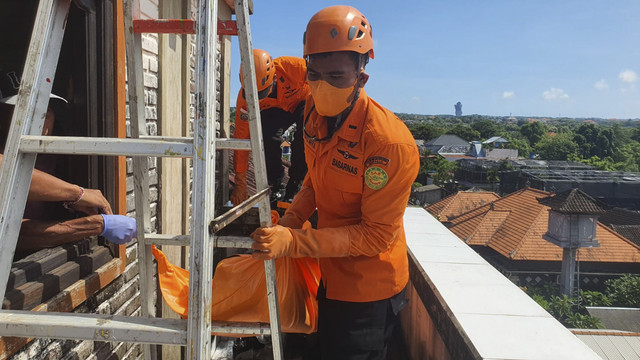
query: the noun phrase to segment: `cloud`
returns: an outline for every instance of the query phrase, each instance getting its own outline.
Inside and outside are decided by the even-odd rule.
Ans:
[[[601,91],[610,89],[609,88],[609,86],[605,79],[601,79],[594,84],[594,86],[597,90],[601,90]]]
[[[503,94],[503,99],[510,99],[514,97],[515,97],[515,92],[511,91],[504,91]]]
[[[562,89],[556,88],[550,88],[552,89],[543,92],[542,97],[546,100],[566,99],[569,98],[569,95],[565,93]]]
[[[420,103],[421,101],[420,97],[416,96],[412,96],[414,97],[411,97],[411,102],[416,103]]]
[[[624,82],[627,83],[634,83],[638,80],[638,76],[635,71],[626,69],[628,70],[621,71],[619,74],[619,79]]]

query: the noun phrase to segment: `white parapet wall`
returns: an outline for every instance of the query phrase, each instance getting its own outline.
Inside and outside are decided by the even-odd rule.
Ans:
[[[406,209],[404,220],[412,270],[412,290],[419,295],[412,298],[423,303],[428,315],[426,321],[431,321],[448,352],[449,358],[502,359],[574,359],[578,360],[601,359],[598,355],[508,279],[499,272],[431,215],[422,208],[411,207]],[[422,357],[427,349],[412,353]],[[411,318],[411,314],[404,313],[403,320]],[[414,304],[404,311],[410,311],[415,308]],[[405,334],[405,341],[410,341],[411,337]],[[407,326],[403,323],[403,330],[407,333]],[[409,349],[413,344],[406,344]]]

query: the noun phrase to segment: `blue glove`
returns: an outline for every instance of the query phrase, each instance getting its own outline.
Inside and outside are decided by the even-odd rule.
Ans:
[[[137,237],[137,232],[136,219],[121,215],[110,215],[100,214],[104,220],[104,231],[99,235],[104,237],[109,241],[118,244],[124,244]]]

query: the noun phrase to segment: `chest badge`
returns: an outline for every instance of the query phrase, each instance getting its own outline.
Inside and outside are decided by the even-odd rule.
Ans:
[[[337,151],[346,159],[357,159],[359,158],[355,156],[347,151],[338,149]]]
[[[387,184],[388,180],[388,176],[385,170],[376,166],[368,168],[365,172],[364,177],[366,185],[370,188],[374,190],[378,190],[382,188]]]

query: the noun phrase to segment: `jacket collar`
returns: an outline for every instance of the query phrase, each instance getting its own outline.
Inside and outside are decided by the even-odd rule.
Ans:
[[[369,99],[363,87],[360,91],[358,99],[354,105],[349,115],[341,127],[334,135],[350,142],[359,142],[364,126],[367,107]]]

